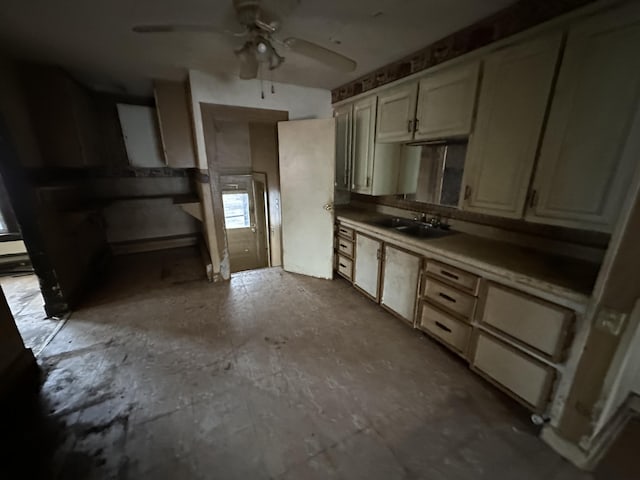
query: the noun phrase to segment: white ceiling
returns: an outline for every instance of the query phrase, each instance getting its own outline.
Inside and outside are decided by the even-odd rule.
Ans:
[[[0,5],[0,45],[18,56],[60,64],[94,87],[137,94],[149,93],[151,78],[181,78],[189,67],[212,73],[237,72],[237,62],[232,50],[243,42],[225,35],[185,33],[142,35],[131,32],[131,26],[138,24],[163,24],[167,23],[210,24],[223,27],[233,27],[233,13],[230,0],[1,0]],[[298,55],[285,51],[286,63],[273,73],[273,81],[316,87],[334,88],[415,51],[510,4],[516,0],[303,0],[284,17],[279,39],[296,36],[335,50],[358,61],[357,71],[347,74],[337,72]],[[297,0],[263,0],[266,5],[278,4],[272,9],[289,10],[281,2],[291,3]]]

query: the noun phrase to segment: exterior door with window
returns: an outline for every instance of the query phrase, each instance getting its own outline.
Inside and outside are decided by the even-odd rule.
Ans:
[[[264,225],[259,225],[257,221],[265,221],[264,215],[257,211],[259,206],[264,210],[263,193],[261,198],[256,198],[256,187],[252,175],[221,176],[223,206],[224,210],[225,223],[231,268],[231,272],[263,268],[268,266],[268,260],[265,235],[266,229]]]

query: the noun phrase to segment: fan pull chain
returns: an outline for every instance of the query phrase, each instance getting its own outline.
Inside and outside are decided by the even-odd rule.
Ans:
[[[271,93],[272,95],[275,94],[275,90],[273,80],[273,69],[270,69],[270,75],[271,89]]]
[[[260,81],[261,96],[261,100],[265,98],[264,91],[264,84],[262,72],[262,63],[259,63],[258,66],[258,77]]]

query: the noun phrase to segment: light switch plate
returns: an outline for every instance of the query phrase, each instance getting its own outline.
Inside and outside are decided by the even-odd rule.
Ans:
[[[628,316],[628,314],[619,312],[606,308],[602,308],[598,313],[595,323],[595,327],[600,330],[611,334],[615,336],[619,335]]]

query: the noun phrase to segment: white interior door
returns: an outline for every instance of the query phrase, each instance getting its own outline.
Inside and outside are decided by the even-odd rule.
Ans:
[[[335,119],[327,119],[278,122],[278,128],[282,218],[283,267],[287,271],[327,279],[332,278],[333,260],[333,208],[335,165]]]

